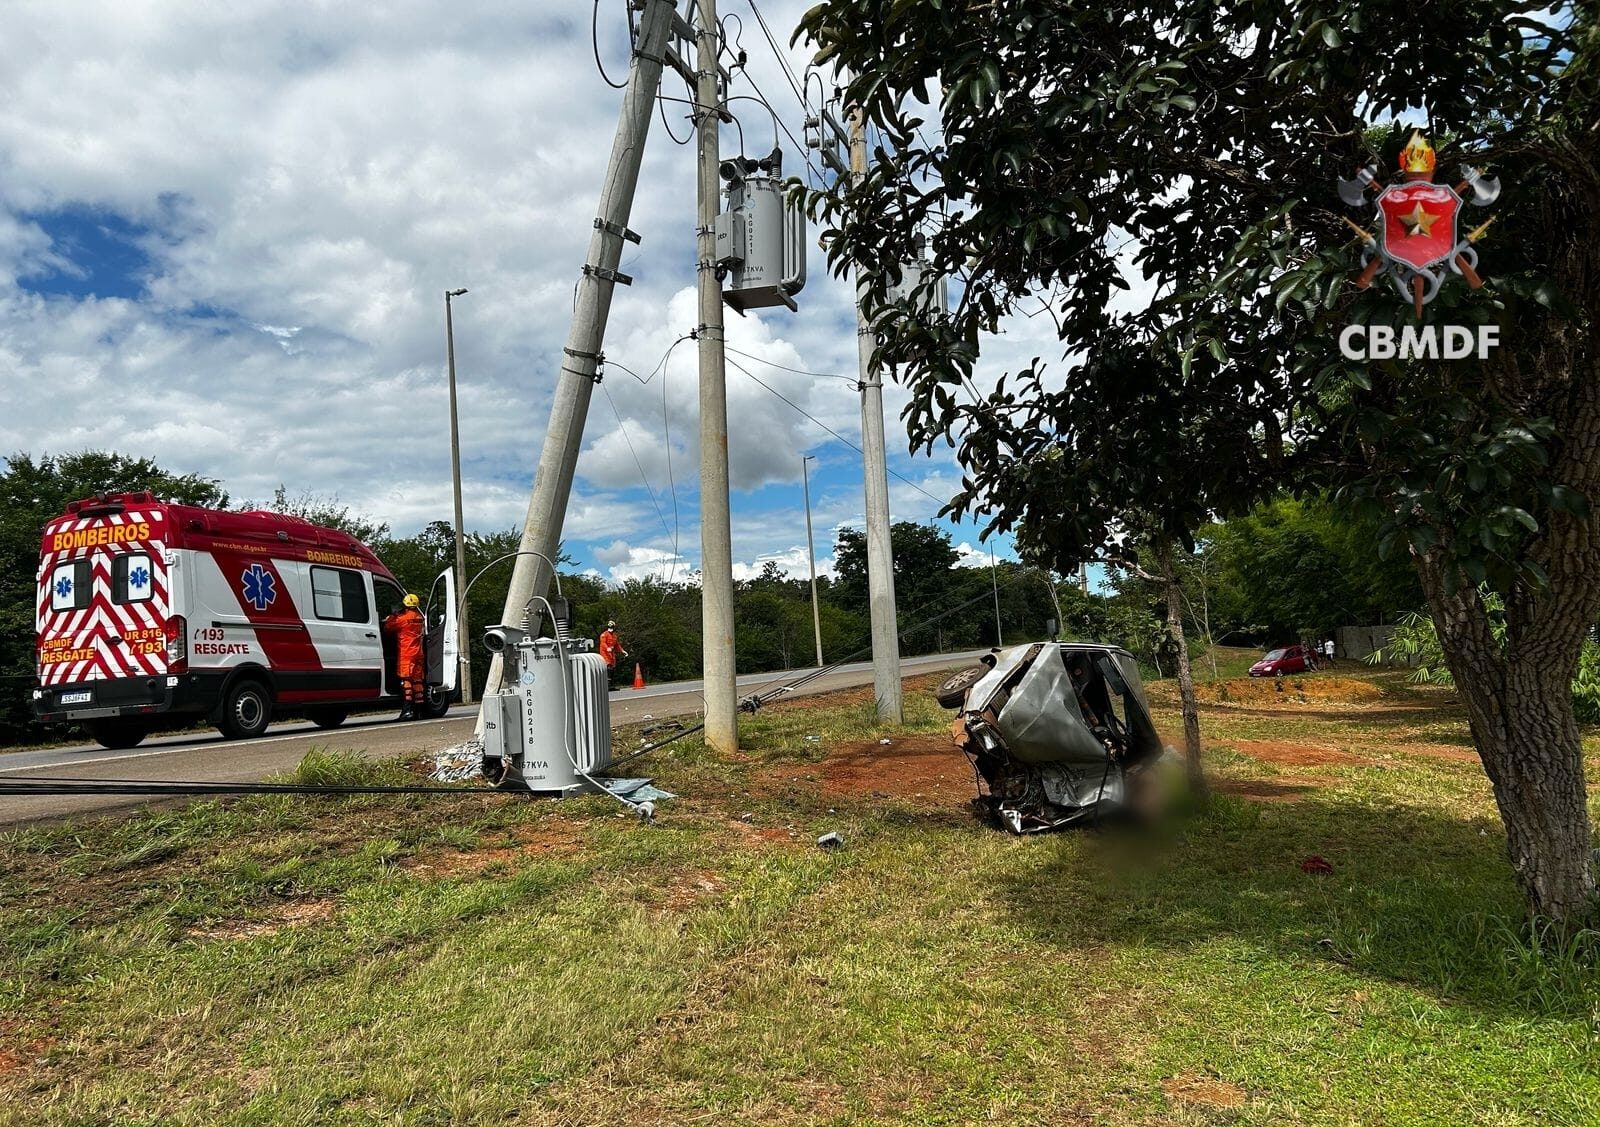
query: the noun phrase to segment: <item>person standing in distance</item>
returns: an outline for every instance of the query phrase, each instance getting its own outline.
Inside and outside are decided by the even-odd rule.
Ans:
[[[615,686],[619,657],[628,657],[628,652],[622,645],[616,631],[616,622],[609,619],[599,639],[599,652],[608,669],[608,681]]]
[[[422,639],[424,628],[424,620],[419,608],[419,597],[412,592],[404,596],[402,609],[384,619],[382,626],[384,632],[395,636],[397,647],[396,671],[403,688],[403,704],[398,720],[409,720],[418,717],[424,700],[425,686],[425,672]]]

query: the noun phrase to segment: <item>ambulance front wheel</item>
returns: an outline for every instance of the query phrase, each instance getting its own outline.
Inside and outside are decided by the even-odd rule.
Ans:
[[[426,690],[423,703],[419,711],[421,716],[427,719],[438,719],[446,715],[450,706],[450,695],[442,686],[434,685],[429,685]]]
[[[244,739],[257,737],[264,733],[271,721],[272,699],[269,690],[260,682],[252,680],[240,680],[230,687],[224,700],[218,725],[223,734],[230,739]]]

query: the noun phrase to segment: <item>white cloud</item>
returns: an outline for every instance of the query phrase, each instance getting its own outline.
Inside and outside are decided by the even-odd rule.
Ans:
[[[992,559],[989,546],[975,547],[968,542],[964,541],[955,545],[955,550],[960,554],[955,566],[967,568],[987,568],[991,566]]]
[[[493,0],[464,0],[443,20],[436,4],[404,0],[376,7],[178,0],[150,6],[111,0],[23,0],[8,7],[0,71],[0,373],[10,408],[0,419],[0,452],[109,448],[220,479],[236,499],[270,497],[277,486],[331,497],[403,534],[452,515],[442,291],[469,287],[454,303],[465,513],[469,529],[498,532],[523,520],[621,95],[599,81],[589,50],[590,0],[556,0],[510,8]],[[660,372],[653,371],[675,340],[695,327],[693,149],[674,147],[654,123],[629,225],[644,237],[622,260],[635,283],[617,291],[604,349],[613,362],[592,402],[563,536],[587,567],[600,557],[588,545],[629,544],[629,554],[603,564],[612,577],[685,573],[698,562],[698,380],[694,341],[680,343]],[[832,529],[861,521],[860,457],[828,432],[857,443],[860,428],[852,286],[829,276],[815,250],[800,312],[727,313],[729,441],[736,559],[805,575],[798,486],[802,453],[820,453],[811,482],[818,551],[831,560]],[[43,295],[35,290],[50,271],[92,283],[92,271],[48,235],[58,211],[121,217],[142,255],[136,297]],[[957,482],[949,452],[912,460],[898,418],[906,393],[890,385],[884,397],[891,467],[939,499]],[[753,25],[744,36],[753,76],[798,133],[798,107]],[[1025,322],[985,353],[984,372],[997,372],[1047,339],[1037,323]],[[628,36],[619,5],[601,12],[601,52],[614,74],[623,72]],[[939,503],[891,477],[894,519],[930,519]],[[771,126],[764,109],[736,102],[751,150],[765,149]],[[782,42],[808,0],[773,0],[763,9]],[[785,50],[803,67],[805,46]]]
[[[775,563],[783,576],[790,579],[810,579],[810,573],[805,545],[800,544],[781,551],[763,554],[748,563],[735,561],[732,569],[734,580],[745,581],[757,578],[763,573],[768,563]],[[816,561],[816,573],[818,578],[835,576],[835,561],[832,556],[819,556]]]

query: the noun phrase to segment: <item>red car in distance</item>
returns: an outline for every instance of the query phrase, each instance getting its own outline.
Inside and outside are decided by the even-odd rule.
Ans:
[[[1301,645],[1294,645],[1269,651],[1261,660],[1250,667],[1249,672],[1250,677],[1266,677],[1297,673],[1315,672],[1316,668],[1315,658],[1309,648]]]

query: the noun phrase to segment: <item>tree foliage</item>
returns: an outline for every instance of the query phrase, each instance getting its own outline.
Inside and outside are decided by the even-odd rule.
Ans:
[[[1331,636],[1338,627],[1393,621],[1423,604],[1424,599],[1407,554],[1380,559],[1374,550],[1375,526],[1318,496],[1301,499],[1280,497],[1236,518],[1206,526],[1198,534],[1205,566],[1203,576],[1198,561],[1187,566],[1186,587],[1195,592],[1205,589],[1210,607],[1211,634],[1274,644]]]
[[[992,527],[1021,527],[1064,563],[1116,544],[1127,512],[1183,543],[1213,515],[1239,515],[1274,489],[1327,489],[1375,522],[1383,551],[1412,553],[1506,823],[1513,864],[1535,910],[1571,920],[1587,911],[1593,890],[1579,742],[1565,688],[1600,604],[1600,530],[1589,511],[1600,490],[1600,158],[1600,35],[1594,7],[1459,0],[1422,9],[1399,0],[1094,4],[1081,0],[938,0],[915,4],[826,0],[801,21],[819,56],[855,75],[846,92],[881,138],[868,176],[813,194],[835,270],[859,268],[879,303],[925,241],[932,259],[922,287],[890,310],[911,315],[945,275],[960,280],[960,300],[946,316],[885,316],[875,361],[912,374],[907,420],[914,444],[956,444],[965,479],[951,510],[989,515]],[[1427,312],[1433,323],[1498,324],[1505,345],[1486,360],[1356,363],[1339,355],[1337,333],[1348,323],[1404,325],[1412,311],[1381,285],[1359,292],[1347,283],[1360,264],[1333,182],[1374,158],[1386,170],[1413,124],[1435,137],[1444,180],[1464,161],[1491,165],[1507,186],[1483,252],[1488,288],[1447,284]],[[1049,312],[1060,332],[1061,361],[1034,360],[984,392],[971,385],[980,337],[1017,310]],[[1504,641],[1494,637],[1479,590],[1496,591],[1507,609]],[[1135,270],[1146,293],[1118,303]]]

